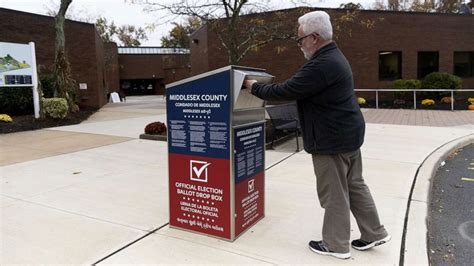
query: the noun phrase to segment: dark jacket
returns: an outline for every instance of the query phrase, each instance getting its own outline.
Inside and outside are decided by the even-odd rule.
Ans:
[[[312,154],[336,154],[354,151],[360,148],[364,140],[365,122],[356,99],[351,68],[345,57],[334,42],[319,49],[308,62],[300,68],[296,74],[285,82],[277,84],[269,84],[255,83],[252,87],[252,94],[262,99],[269,100],[296,100],[301,124],[305,151]]]

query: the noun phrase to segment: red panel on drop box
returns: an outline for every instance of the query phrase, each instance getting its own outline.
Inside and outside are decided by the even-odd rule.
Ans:
[[[170,225],[173,226],[229,239],[231,238],[230,221],[230,167],[229,160],[169,153],[169,172],[170,182],[169,186],[170,200]]]
[[[262,172],[253,177],[236,184],[235,205],[235,211],[236,215],[235,220],[235,234],[237,238],[241,233],[261,219],[264,215],[264,173]]]

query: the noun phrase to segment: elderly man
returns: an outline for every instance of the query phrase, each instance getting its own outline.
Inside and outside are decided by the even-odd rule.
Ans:
[[[360,148],[364,140],[365,122],[355,97],[351,67],[345,57],[332,40],[332,27],[329,15],[322,11],[313,11],[298,18],[299,26],[297,43],[308,62],[299,69],[295,75],[285,82],[277,84],[262,84],[252,80],[246,80],[245,86],[251,89],[251,93],[264,100],[296,100],[301,124],[305,151],[311,154],[317,183],[317,192],[320,204],[325,210],[322,232],[322,241],[309,241],[309,248],[316,253],[344,259],[350,258],[350,211],[354,215],[361,233],[361,238],[351,242],[352,247],[358,250],[366,250],[384,243],[392,239],[379,220],[378,213],[370,192],[362,176],[362,162]]]

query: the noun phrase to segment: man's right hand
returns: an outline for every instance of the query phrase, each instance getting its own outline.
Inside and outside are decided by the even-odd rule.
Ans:
[[[244,86],[250,90],[251,90],[253,84],[257,82],[257,80],[245,80],[244,82]]]

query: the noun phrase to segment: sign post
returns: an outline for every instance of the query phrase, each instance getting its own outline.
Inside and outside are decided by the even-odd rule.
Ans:
[[[39,118],[39,96],[37,88],[38,84],[35,50],[35,45],[33,41],[28,44],[23,44],[0,42],[0,87],[32,87],[34,111],[35,118]]]
[[[245,78],[256,79],[262,82],[271,82],[274,78],[260,69],[230,66],[167,85],[167,111],[169,167],[170,226],[232,241],[258,221],[264,217],[264,155],[265,115],[264,102],[242,88]]]

